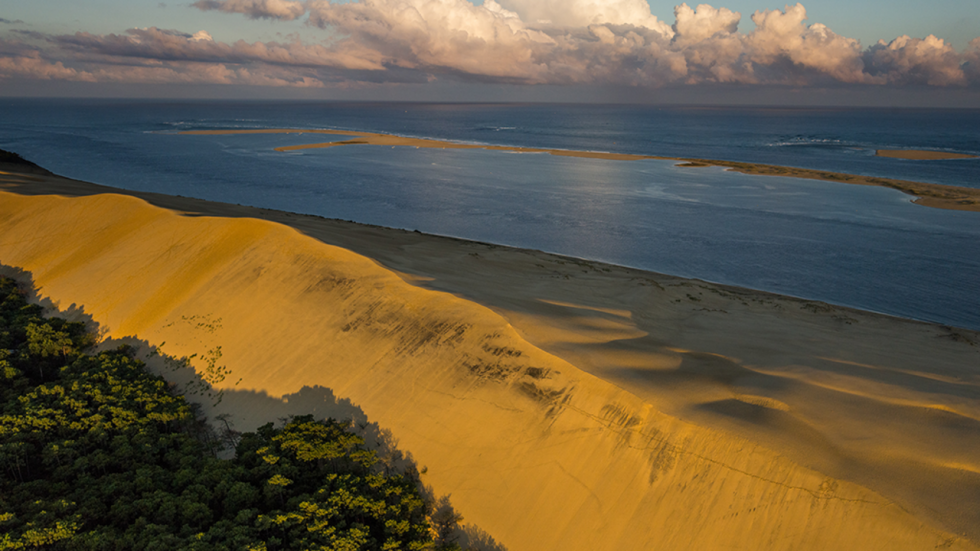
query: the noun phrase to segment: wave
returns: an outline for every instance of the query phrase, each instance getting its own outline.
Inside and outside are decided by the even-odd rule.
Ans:
[[[781,138],[765,144],[765,146],[770,147],[803,146],[828,146],[851,147],[859,146],[859,144],[842,140],[838,138],[824,138],[808,136],[796,136],[788,138]]]
[[[519,127],[513,126],[477,126],[474,130],[481,131],[502,131],[515,130]]]

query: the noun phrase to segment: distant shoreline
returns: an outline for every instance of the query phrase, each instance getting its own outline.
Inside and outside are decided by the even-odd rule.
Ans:
[[[976,158],[976,155],[963,154],[946,152],[929,150],[887,150],[881,149],[876,151],[876,156],[883,157],[910,160],[944,160],[957,159]]]
[[[441,140],[407,137],[378,133],[323,129],[274,129],[232,130],[217,130],[180,131],[181,135],[287,134],[317,134],[350,136],[354,139],[276,147],[274,151],[285,152],[353,145],[401,146],[436,149],[478,149],[524,153],[545,153],[558,156],[622,161],[645,160],[670,160],[683,162],[682,167],[696,167],[717,166],[745,174],[779,176],[891,188],[916,197],[913,203],[929,207],[952,210],[980,212],[980,189],[893,179],[773,165],[693,158],[613,153],[607,152],[470,144]],[[917,150],[878,150],[878,156],[918,160],[932,160],[972,157],[965,155]],[[929,156],[933,154],[950,156]]]

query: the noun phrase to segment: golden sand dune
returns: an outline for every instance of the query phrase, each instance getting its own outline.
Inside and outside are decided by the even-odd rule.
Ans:
[[[698,167],[717,166],[745,174],[788,177],[891,188],[915,197],[914,203],[934,208],[980,212],[980,189],[893,179],[792,167],[730,161],[615,153],[610,152],[483,145],[365,132],[322,129],[257,129],[253,130],[204,130],[179,132],[186,135],[284,134],[349,135],[354,139],[276,147],[276,151],[285,152],[355,145],[394,146],[440,149],[481,149],[522,153],[621,161],[654,160],[670,160],[683,161],[682,167]],[[915,150],[878,150],[877,155],[907,159],[928,159],[932,160],[970,158],[974,156],[968,155]]]
[[[182,357],[220,346],[237,389],[278,397],[320,384],[357,404],[414,455],[438,493],[450,493],[457,510],[513,550],[778,549],[977,549],[980,530],[980,338],[977,333],[890,318],[821,304],[540,253],[271,211],[149,194],[98,194],[107,188],[50,177],[35,182],[0,174],[0,247],[0,263],[29,270],[43,294],[64,305],[75,303],[118,336],[135,335]],[[248,402],[243,391],[211,412],[230,412],[242,430],[264,417],[261,400]]]

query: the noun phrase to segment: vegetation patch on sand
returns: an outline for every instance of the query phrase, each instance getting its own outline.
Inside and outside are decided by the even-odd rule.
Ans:
[[[415,467],[403,471],[393,470],[343,424],[333,420],[315,421],[312,416],[294,417],[278,428],[270,422],[254,432],[239,434],[229,426],[218,434],[163,378],[149,374],[129,346],[91,354],[85,352],[95,341],[82,323],[42,317],[42,307],[29,304],[12,279],[0,278],[0,472],[0,549],[179,549],[240,550],[317,549],[386,550],[461,549],[450,538],[460,517],[446,503],[425,499]],[[235,449],[233,459],[218,459],[221,448]]]

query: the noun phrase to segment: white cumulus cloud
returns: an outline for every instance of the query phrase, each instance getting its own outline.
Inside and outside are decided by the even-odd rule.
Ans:
[[[309,4],[309,24],[336,30],[346,37],[340,44],[376,52],[390,65],[439,72],[454,72],[486,78],[511,79],[532,82],[544,81],[546,70],[537,60],[537,51],[554,43],[544,32],[528,28],[516,14],[503,8],[493,0],[486,0],[482,6],[476,6],[464,0],[370,0],[337,4],[324,0],[312,0]]]
[[[869,49],[864,57],[867,68],[871,74],[883,77],[889,82],[903,84],[954,85],[966,83],[966,76],[962,68],[960,58],[952,47],[941,39],[931,35],[923,39],[914,38],[904,35],[887,43],[880,41]],[[974,48],[978,40],[975,39],[969,44]]]
[[[649,5],[645,0],[500,0],[501,5],[518,14],[528,25],[564,28],[606,24],[619,25],[631,25],[655,30],[668,37],[673,34],[669,25],[661,21],[651,13]]]
[[[843,82],[863,82],[865,78],[862,72],[861,49],[858,41],[838,35],[820,23],[807,26],[802,22],[807,18],[804,6],[798,3],[793,6],[787,6],[785,11],[775,10],[756,11],[751,17],[757,28],[747,36],[746,43],[751,60],[758,65],[769,66],[784,60],[792,63],[795,68],[816,71]]]
[[[726,37],[736,33],[742,15],[725,8],[715,8],[706,4],[699,5],[694,10],[684,3],[674,8],[675,22],[672,27],[675,34],[674,41],[681,44],[694,44],[716,36]]]

